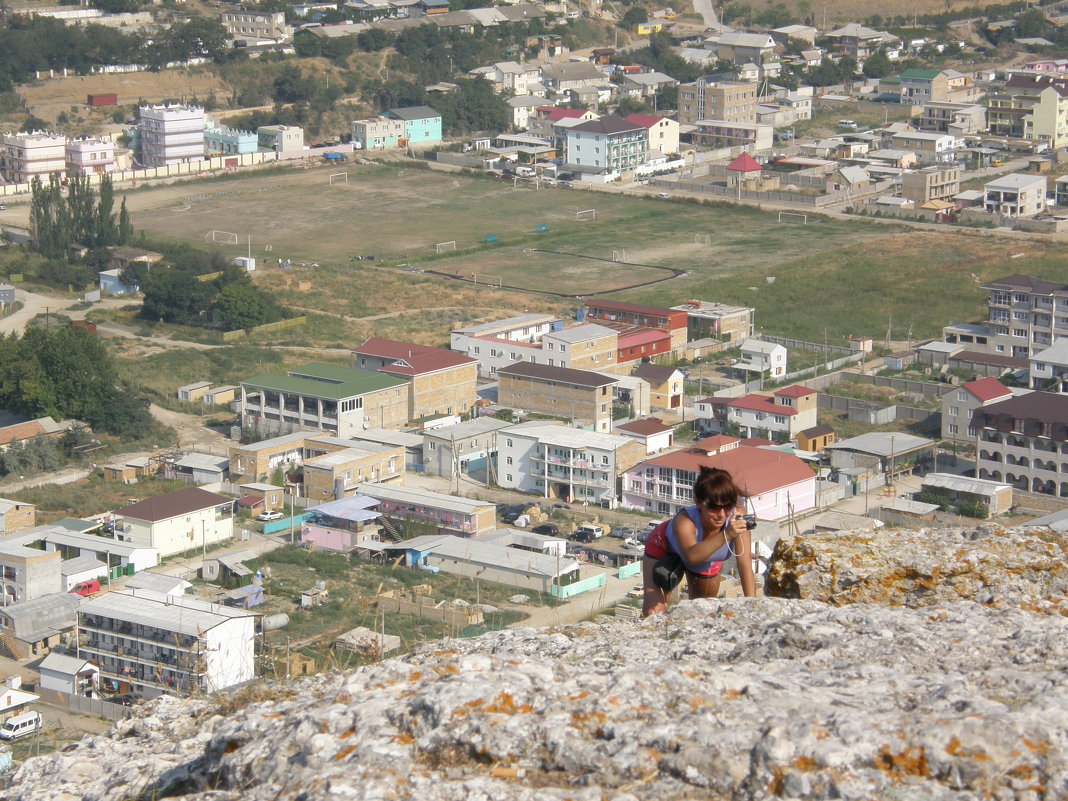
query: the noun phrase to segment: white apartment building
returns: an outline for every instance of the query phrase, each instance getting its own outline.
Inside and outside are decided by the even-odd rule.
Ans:
[[[79,175],[103,174],[115,171],[116,167],[114,142],[110,138],[80,137],[67,141],[66,146],[66,160],[68,172]]]
[[[0,173],[8,183],[28,183],[36,176],[46,181],[49,174],[66,172],[66,137],[62,134],[39,131],[3,134],[3,154],[0,160]]]
[[[606,117],[576,125],[566,130],[566,161],[591,173],[616,173],[643,165],[646,161],[648,146],[647,132],[644,127],[617,117]]]
[[[205,122],[204,108],[182,105],[140,106],[141,164],[146,167],[161,167],[185,162],[200,161],[205,158],[204,140]]]
[[[750,372],[757,372],[759,376],[774,379],[785,375],[787,367],[787,349],[780,344],[753,339],[747,339],[740,345],[741,357],[738,368]]]
[[[593,323],[584,324],[565,329],[557,319],[547,315],[527,315],[504,321],[455,330],[451,334],[451,348],[477,360],[479,376],[492,377],[500,369],[519,362],[527,362],[549,366],[591,370],[609,369],[615,367],[618,335],[615,330]]]
[[[230,35],[235,38],[269,39],[277,41],[287,40],[290,36],[292,29],[286,25],[284,12],[260,12],[241,9],[242,10],[223,12],[219,20]]]
[[[190,487],[145,500],[122,509],[124,524],[122,539],[125,543],[139,547],[156,549],[161,558],[197,549],[222,541],[231,539],[233,535],[233,500],[195,487]]]
[[[497,434],[498,450],[497,482],[503,487],[537,494],[546,498],[558,498],[569,502],[596,504],[614,508],[619,500],[619,482],[622,474],[647,457],[644,444],[632,438],[615,434],[594,432],[542,421],[531,421],[502,430]]]
[[[1012,398],[1014,393],[994,377],[984,377],[973,381],[967,382],[951,390],[942,396],[942,438],[959,442],[974,442],[976,433],[971,423],[974,412],[981,407]]]
[[[255,678],[254,643],[257,613],[144,590],[110,592],[82,603],[78,609],[78,656],[94,663],[100,669],[100,679],[121,692],[135,692],[151,698],[167,693],[182,695],[221,692]]]
[[[726,405],[726,420],[729,426],[736,427],[741,438],[760,437],[782,442],[790,440],[800,432],[813,427],[817,424],[817,392],[802,386],[791,386],[778,390],[771,396],[751,394],[729,401]]]
[[[1012,173],[989,182],[984,186],[985,196],[984,208],[987,212],[1015,217],[1030,216],[1046,210],[1047,179],[1043,176]]]

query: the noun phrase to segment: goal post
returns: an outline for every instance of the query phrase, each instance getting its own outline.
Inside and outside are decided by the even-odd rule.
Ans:
[[[576,215],[575,218],[577,222],[588,221],[596,221],[596,209],[588,209],[584,210],[576,211]]]
[[[456,241],[449,241],[447,242],[437,243],[435,246],[435,250],[437,254],[456,250]]]
[[[473,282],[476,284],[482,283],[491,286],[502,287],[502,277],[497,275],[481,274],[475,273],[473,276]]]
[[[782,212],[778,212],[778,223],[788,222],[804,224],[807,224],[807,214],[802,213]]]
[[[348,172],[341,172],[328,175],[328,184],[332,185],[336,183],[348,183]]]
[[[700,245],[711,246],[712,243],[710,234],[695,234],[694,243]]]
[[[211,230],[205,236],[205,241],[217,243],[237,245],[239,240],[237,233],[215,230]]]

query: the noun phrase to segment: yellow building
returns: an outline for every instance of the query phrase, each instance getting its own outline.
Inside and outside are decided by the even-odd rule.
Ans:
[[[648,22],[639,23],[634,26],[634,33],[641,35],[648,35],[661,32],[663,29],[663,23],[656,21],[646,21]]]
[[[590,425],[595,431],[608,432],[611,427],[613,400],[613,388],[619,380],[589,371],[555,367],[526,362],[520,362],[498,370],[499,387],[497,400],[501,406],[524,412],[533,412],[572,421],[580,425]]]

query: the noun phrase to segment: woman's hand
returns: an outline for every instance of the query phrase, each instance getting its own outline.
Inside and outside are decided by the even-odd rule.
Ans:
[[[724,538],[728,541],[735,539],[748,531],[747,522],[743,516],[743,513],[736,511],[724,529]]]

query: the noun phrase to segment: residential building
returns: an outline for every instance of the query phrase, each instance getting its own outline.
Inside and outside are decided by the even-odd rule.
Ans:
[[[758,86],[754,81],[737,81],[716,76],[705,76],[692,83],[682,84],[678,87],[679,108],[677,119],[681,125],[693,125],[702,120],[714,120],[729,123],[755,124]]]
[[[67,140],[65,150],[65,158],[68,173],[76,175],[98,175],[112,172],[116,170],[114,142],[110,138],[85,136]]]
[[[942,439],[964,443],[975,442],[976,430],[970,425],[976,410],[988,405],[1012,398],[1014,394],[1010,389],[993,377],[984,377],[953,388],[942,396]]]
[[[637,362],[650,360],[659,356],[670,355],[672,351],[670,334],[666,331],[612,322],[607,326],[615,330],[617,334],[616,369],[625,369]]]
[[[731,343],[743,340],[752,336],[755,310],[751,307],[730,306],[722,303],[697,300],[690,300],[683,304],[672,307],[672,311],[681,311],[686,313],[687,323],[687,334],[686,339],[690,341],[707,338],[714,338]]]
[[[772,149],[774,142],[774,130],[771,125],[725,121],[717,119],[703,119],[695,122],[696,130],[691,132],[691,139],[695,145],[712,148],[738,147],[750,152],[758,152]]]
[[[77,609],[80,599],[62,591],[43,595],[35,598],[0,607],[0,631],[4,632],[0,639],[0,655],[19,660],[43,656],[61,644],[64,632],[74,628],[77,622]]]
[[[666,518],[693,504],[692,488],[702,466],[728,470],[746,495],[745,508],[762,520],[775,521],[815,508],[816,502],[816,474],[796,455],[770,449],[740,445],[737,441],[725,437],[723,444],[715,448],[701,443],[692,448],[663,454],[644,461],[626,473],[623,479],[623,506],[643,510]]]
[[[1031,388],[1060,393],[1068,393],[1068,338],[1059,338],[1051,345],[1043,350],[1039,350],[1030,357],[1029,384]],[[4,502],[0,499],[0,510]]]
[[[907,105],[921,106],[931,102],[970,101],[975,99],[979,93],[978,89],[972,86],[970,77],[952,69],[937,70],[917,68],[908,68],[901,73],[900,103]]]
[[[303,463],[305,441],[310,439],[326,437],[326,433],[311,433],[299,431],[293,433],[245,445],[231,445],[229,451],[229,468],[231,483],[238,484],[251,481],[258,482],[267,481],[276,470],[284,472]]]
[[[531,412],[571,420],[577,424],[588,425],[598,432],[608,432],[611,427],[613,408],[613,386],[618,382],[616,378],[593,372],[524,362],[520,362],[498,370],[499,387],[498,398],[500,405],[522,412]]]
[[[885,31],[875,30],[856,23],[850,23],[842,27],[831,31],[827,35],[833,47],[861,63],[879,49],[895,47],[900,41],[899,37]]]
[[[135,547],[153,548],[163,557],[203,548],[208,545],[229,540],[233,537],[233,499],[194,487],[190,487],[138,502],[122,509],[124,542]]]
[[[529,121],[528,130],[532,134],[549,138],[554,138],[556,124],[566,121],[571,124],[579,124],[599,119],[600,115],[590,109],[569,108],[546,105],[541,105],[534,109]]]
[[[60,437],[66,429],[50,417],[45,417],[34,420],[22,422],[0,427],[0,451],[13,443],[26,441],[39,436],[54,438]]]
[[[988,516],[992,517],[1007,513],[1014,505],[1012,485],[950,473],[931,472],[924,476],[921,483],[921,492],[929,488],[940,490],[947,495],[947,500],[956,507],[963,502],[978,503],[985,507]]]
[[[778,42],[784,45],[788,44],[791,38],[807,42],[813,46],[819,33],[817,28],[805,25],[794,24],[770,30],[770,35]]]
[[[976,431],[976,477],[1009,484],[1018,491],[1041,493],[1051,497],[1068,498],[1068,486],[1063,465],[1068,455],[1068,395],[1036,391],[981,407],[974,412],[971,425]]]
[[[218,693],[245,683],[255,677],[255,640],[257,615],[246,611],[177,596],[164,596],[147,590],[121,591],[110,592],[85,602],[77,609],[78,635],[77,656],[93,662],[100,669],[100,681],[118,692],[133,692],[151,698],[167,693],[182,695]]]
[[[1068,334],[1068,286],[1017,274],[990,282],[982,287],[990,293],[987,302],[989,313],[987,328],[989,332],[986,348],[978,347],[974,349],[1026,359],[1033,349],[1039,352]]]
[[[587,323],[570,328],[552,331],[543,335],[541,342],[541,355],[535,360],[551,367],[558,366],[578,370],[611,370],[615,365],[618,342],[618,334],[614,329],[595,323]]]
[[[674,434],[676,426],[665,424],[660,418],[653,417],[636,420],[615,426],[615,432],[621,435],[636,440],[645,447],[646,455],[652,455],[670,449],[674,443]]]
[[[488,471],[488,478],[497,483],[494,461],[498,451],[498,431],[509,427],[512,423],[492,417],[481,417],[457,424],[425,430],[423,434],[423,458],[420,463],[426,475],[437,475],[449,478],[474,472]]]
[[[646,381],[650,387],[650,404],[653,408],[668,409],[681,409],[684,399],[684,375],[678,368],[659,365],[649,362],[642,362],[632,371],[632,376]]]
[[[446,534],[468,538],[488,533],[496,529],[496,505],[490,502],[453,496],[421,489],[376,484],[361,487],[360,492],[378,501],[378,510],[386,520],[379,522],[386,531],[397,521],[402,522],[407,536],[417,531],[422,534]]]
[[[141,106],[139,110],[140,126],[140,165],[146,167],[162,167],[180,163],[202,161],[205,157],[204,141],[205,121],[204,108],[177,104],[167,105]]]
[[[542,83],[541,68],[535,64],[522,64],[512,61],[498,62],[480,73],[498,87],[498,91],[507,90],[514,96],[535,95],[544,95],[544,87]]]
[[[633,439],[622,435],[587,431],[547,421],[532,421],[512,426],[498,433],[497,482],[503,487],[537,494],[545,498],[556,498],[572,503],[595,504],[614,508],[619,501],[619,477],[646,456],[645,446]]]
[[[825,425],[819,425],[797,432],[795,437],[798,450],[813,453],[822,453],[828,445],[834,444],[837,440],[836,434],[831,426]]]
[[[544,103],[544,98],[534,95],[518,95],[520,96],[509,97],[505,100],[511,111],[510,126],[513,131],[522,131],[528,129],[535,109]]]
[[[1046,141],[1051,149],[1059,149],[1068,145],[1068,75],[1030,72],[1012,72],[1005,83],[1003,91],[995,93],[987,100],[989,131],[992,135]]]
[[[16,544],[51,552],[58,551],[65,561],[81,557],[90,557],[102,563],[113,576],[124,575],[154,567],[159,564],[159,553],[155,548],[138,546],[125,541],[125,527],[121,519],[110,519],[116,530],[116,535],[110,536],[84,532],[100,529],[100,524],[77,520],[66,519],[57,523],[35,527],[5,538],[5,544]]]
[[[380,149],[401,146],[406,139],[405,130],[405,122],[401,119],[382,117],[365,119],[353,121],[350,125],[352,141],[363,149]]]
[[[818,395],[815,390],[798,385],[777,390],[771,396],[752,394],[728,401],[726,408],[727,433],[744,438],[758,437],[782,443],[792,441],[801,431],[814,427],[817,422],[817,407]]]
[[[826,446],[825,450],[831,455],[831,467],[844,471],[857,469],[872,471],[874,475],[884,476],[889,484],[895,475],[911,472],[916,466],[930,465],[936,446],[935,441],[900,432],[870,432]]]
[[[680,348],[685,344],[687,336],[687,314],[678,310],[597,299],[587,301],[584,310],[585,319],[605,325],[619,324],[659,330],[669,333],[672,349]]]
[[[60,568],[62,558],[58,552],[51,552],[29,547],[25,545],[0,541],[0,605],[5,606],[39,597],[51,593],[65,592],[67,588],[63,586]]]
[[[304,133],[302,127],[283,125],[270,125],[257,128],[258,147],[262,150],[272,151],[278,153],[285,153],[302,151],[304,146]]]
[[[468,413],[477,399],[476,382],[478,371],[478,361],[447,349],[430,347],[375,337],[371,337],[352,350],[353,366],[361,370],[372,370],[406,381],[408,385],[407,419],[412,421],[435,415]]]
[[[257,499],[261,501],[263,511],[269,511],[281,509],[285,506],[286,495],[285,488],[264,482],[247,482],[239,485],[239,490],[242,494],[242,499]]]
[[[507,341],[532,343],[539,341],[542,335],[555,328],[562,328],[562,323],[555,315],[541,314],[523,314],[501,320],[461,327],[453,330],[450,335],[450,348],[465,353],[468,349],[468,339],[486,337]]]
[[[379,541],[381,529],[380,524],[379,500],[364,494],[356,494],[349,497],[341,498],[308,509],[301,527],[301,542],[306,546],[335,552],[348,553],[367,543]]]
[[[987,130],[987,107],[982,104],[933,101],[924,104],[920,115],[916,120],[916,127],[920,130],[947,133],[959,137]]]
[[[647,132],[645,127],[617,117],[607,117],[575,125],[566,131],[566,162],[587,172],[596,173],[618,173],[643,165],[646,161],[647,147]]]
[[[955,136],[947,133],[916,131],[895,133],[892,137],[892,148],[900,150],[910,150],[915,152],[921,164],[932,164],[940,162],[953,161],[956,157],[956,152],[961,146],[961,140]]]
[[[933,200],[947,201],[951,203],[960,190],[960,168],[955,165],[950,166],[932,166],[913,171],[905,172],[901,175],[901,195],[918,206]]]
[[[177,397],[179,401],[190,403],[194,403],[200,401],[204,395],[212,386],[211,382],[204,381],[200,381],[184,385],[177,389]]]
[[[7,183],[28,183],[36,176],[47,184],[49,175],[54,173],[61,174],[66,170],[66,137],[62,134],[39,131],[3,134],[2,140],[3,152],[0,162],[0,174]]]
[[[228,156],[250,154],[259,152],[259,138],[258,133],[251,131],[244,131],[222,126],[213,125],[206,128],[204,132],[205,153],[209,156]]]
[[[545,64],[542,68],[542,74],[545,85],[559,94],[573,90],[593,87],[607,82],[607,75],[601,70],[588,62],[569,62]]]
[[[1013,217],[1023,217],[1035,215],[1046,210],[1047,179],[1043,176],[1018,173],[1009,173],[984,184],[985,198],[984,209],[990,213]]]
[[[56,652],[48,654],[39,664],[40,683],[39,688],[43,690],[50,690],[68,695],[91,696],[98,684],[99,669],[89,661]]]
[[[738,31],[728,31],[720,35],[713,45],[717,58],[723,60],[730,61],[737,65],[743,65],[749,62],[759,65],[773,58],[777,45],[775,39],[767,33],[753,33]]]
[[[400,145],[416,148],[441,142],[442,136],[442,125],[441,114],[428,106],[415,106],[390,109],[381,116],[404,122],[404,138]]]
[[[161,474],[164,478],[183,480],[197,485],[208,484],[216,484],[226,479],[229,465],[228,457],[193,452],[184,454],[176,459],[169,458],[164,462]]]
[[[4,498],[0,498],[0,536],[5,536],[26,530],[35,526],[35,504]]]
[[[303,496],[316,501],[328,499],[338,500],[355,494],[357,486],[380,482],[396,484],[403,484],[405,472],[405,453],[402,447],[366,442],[324,438],[306,441],[302,470],[303,480]]]
[[[654,71],[649,72],[639,72],[625,73],[619,86],[619,96],[624,97],[630,97],[638,100],[653,98],[662,90],[678,86],[678,81],[665,73]],[[675,151],[662,151],[666,152],[677,152]]]
[[[358,370],[320,363],[312,363],[288,371],[285,375],[261,374],[241,382],[238,410],[244,428],[285,433],[297,430],[322,430],[343,438],[358,434],[364,427],[401,428],[407,421],[409,389],[407,381],[375,371]]]
[[[292,30],[285,22],[285,13],[281,11],[268,11],[264,12],[241,9],[234,11],[223,11],[219,19],[220,23],[226,28],[228,34],[235,39],[268,39],[278,41],[284,41],[291,37]]]
[[[747,339],[741,345],[741,358],[736,368],[748,372],[755,372],[760,377],[775,379],[785,375],[787,368],[787,349],[780,344],[754,339]]]
[[[646,130],[647,148],[651,151],[657,151],[664,154],[678,154],[680,149],[679,138],[680,127],[678,122],[672,119],[653,115],[631,114],[624,119],[629,123],[637,125]]]

